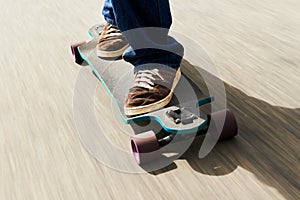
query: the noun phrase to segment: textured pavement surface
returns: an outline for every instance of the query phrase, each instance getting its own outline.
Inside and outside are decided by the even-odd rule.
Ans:
[[[1,9],[0,56],[0,160],[0,199],[239,199],[299,199],[300,195],[299,171],[300,159],[300,53],[300,2],[296,0],[255,0],[251,1],[229,0],[192,0],[186,1],[172,0],[173,25],[171,30],[185,35],[204,49],[216,66],[225,85],[227,94],[228,104],[235,112],[239,123],[240,133],[234,140],[219,143],[207,157],[199,159],[197,155],[202,140],[198,138],[183,157],[164,169],[151,173],[132,174],[113,169],[98,161],[83,146],[77,133],[73,113],[73,95],[78,73],[82,68],[73,63],[69,50],[70,43],[88,39],[87,29],[94,24],[103,22],[100,11],[103,2],[92,0],[84,1],[58,0],[46,1],[30,0],[6,1],[0,0]],[[104,94],[104,89],[100,85],[96,90],[95,106],[98,119],[105,115],[104,123],[99,122],[102,128],[110,133],[117,133],[108,136],[118,145],[128,147],[127,141],[117,134],[118,128],[109,108],[111,104],[108,96]],[[86,67],[85,72],[88,80],[95,82],[95,78]]]

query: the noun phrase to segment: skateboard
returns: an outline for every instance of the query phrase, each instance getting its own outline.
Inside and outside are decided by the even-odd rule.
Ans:
[[[88,64],[95,76],[102,84],[112,100],[122,120],[126,124],[141,124],[155,121],[158,127],[159,132],[150,127],[143,132],[132,136],[130,143],[135,160],[141,165],[154,159],[149,153],[154,152],[167,145],[177,136],[184,136],[181,138],[185,138],[191,134],[202,135],[206,134],[213,121],[217,121],[221,116],[226,116],[223,127],[220,134],[219,141],[232,138],[237,135],[238,127],[233,111],[229,109],[222,110],[214,113],[203,113],[200,108],[214,101],[214,97],[208,97],[203,94],[200,88],[191,81],[187,75],[183,74],[179,82],[174,91],[172,100],[168,105],[161,109],[136,116],[126,116],[123,109],[125,97],[132,83],[134,77],[133,66],[121,59],[113,60],[108,60],[97,57],[96,47],[100,33],[103,29],[104,25],[95,25],[88,30],[91,40],[77,43],[71,45],[71,51],[76,63],[82,65],[84,62]]]

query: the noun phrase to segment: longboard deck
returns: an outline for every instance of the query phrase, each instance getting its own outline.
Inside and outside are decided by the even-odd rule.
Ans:
[[[103,26],[95,25],[89,31],[92,40],[83,45],[79,46],[79,52],[81,56],[89,65],[95,75],[103,85],[117,108],[124,122],[129,124],[141,121],[156,120],[167,132],[174,133],[182,133],[196,131],[206,126],[207,120],[200,117],[199,109],[197,105],[199,99],[205,99],[204,95],[198,87],[187,77],[183,74],[176,88],[175,89],[173,97],[170,103],[164,108],[156,111],[133,117],[126,116],[124,113],[124,103],[125,97],[133,81],[134,75],[133,70],[133,66],[121,59],[117,60],[108,60],[102,59],[97,56],[96,47],[99,35],[103,28]],[[180,107],[178,106],[187,108],[194,113],[196,117],[192,123],[183,124],[181,123],[176,124],[171,118],[165,114],[169,111],[174,111]],[[183,64],[181,68],[187,67]]]

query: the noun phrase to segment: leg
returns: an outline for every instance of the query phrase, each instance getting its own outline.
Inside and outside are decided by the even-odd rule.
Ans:
[[[169,0],[149,0],[145,1],[137,0],[111,0],[115,20],[118,27],[132,48],[128,49],[123,56],[125,60],[133,64],[138,70],[140,65],[151,63],[155,63],[165,65],[174,68],[179,68],[183,54],[183,47],[173,38],[168,35],[168,32],[172,22],[169,3]]]
[[[130,46],[123,55],[124,60],[128,61],[135,66],[135,77],[133,85],[130,89],[125,101],[124,111],[126,115],[136,115],[141,114],[159,109],[163,107],[169,103],[172,97],[174,89],[179,81],[181,73],[179,68],[183,54],[183,47],[173,38],[168,35],[172,21],[169,4],[169,0],[148,0],[144,1],[138,0],[111,0],[106,2],[106,6],[103,13],[108,23],[115,24],[120,30]],[[110,40],[113,38],[115,30],[109,30],[111,26],[107,26],[100,38],[100,42],[98,47],[107,42],[111,44]]]
[[[133,85],[130,89],[125,101],[124,111],[126,115],[137,115],[156,110],[161,108],[168,104],[172,97],[174,89],[179,81],[180,77],[180,65],[183,54],[183,47],[173,38],[168,35],[172,21],[169,4],[169,0],[148,0],[144,1],[138,0],[111,0],[115,17],[116,24],[131,47],[123,54],[123,58],[135,66],[135,76]]]
[[[113,8],[111,0],[105,0],[104,5],[102,10],[102,14],[107,23],[114,25],[116,25],[114,11],[113,13]]]

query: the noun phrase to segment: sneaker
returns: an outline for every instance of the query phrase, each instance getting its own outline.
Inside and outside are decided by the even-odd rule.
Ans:
[[[134,81],[133,85],[130,89],[125,101],[124,111],[127,116],[131,116],[138,115],[146,113],[157,110],[164,107],[171,101],[173,94],[175,88],[179,81],[181,74],[180,68],[176,69],[170,68],[165,69],[141,70],[135,73]]]
[[[97,46],[97,54],[99,57],[106,58],[116,58],[120,57],[129,46],[128,42],[125,40],[117,26],[106,24],[104,27],[103,31],[101,33]]]

